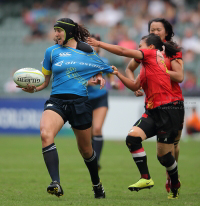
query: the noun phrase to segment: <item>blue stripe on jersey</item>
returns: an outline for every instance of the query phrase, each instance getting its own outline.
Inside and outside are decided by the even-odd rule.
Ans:
[[[51,74],[51,71],[53,75],[52,90],[51,94],[60,94],[67,93],[74,94],[82,96],[88,96],[87,86],[86,85],[88,80],[93,76],[101,72],[106,73],[112,73],[112,68],[108,65],[103,62],[95,52],[88,53],[69,47],[63,47],[59,45],[54,45],[46,50],[44,59],[43,64],[43,69],[44,73]]]

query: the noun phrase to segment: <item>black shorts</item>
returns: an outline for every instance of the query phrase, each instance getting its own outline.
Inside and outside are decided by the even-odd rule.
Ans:
[[[145,133],[148,139],[149,138],[156,135],[157,135],[157,141],[163,143],[170,144],[174,143],[174,141],[178,134],[178,131],[180,127],[180,122],[182,122],[180,112],[181,114],[183,113],[178,110],[180,110],[180,106],[178,104],[174,103],[168,103],[170,104],[163,105],[154,109],[150,110],[146,110],[146,111],[142,116],[134,125],[142,129]]]
[[[108,93],[104,94],[104,95],[97,98],[96,98],[89,100],[92,106],[92,110],[94,110],[101,107],[107,107],[108,109]]]
[[[84,97],[72,100],[66,100],[50,97],[50,99],[46,101],[45,105],[44,106],[44,111],[46,110],[50,110],[54,111],[60,115],[63,119],[65,124],[68,120],[71,126],[76,129],[83,130],[90,128],[92,125],[92,108],[90,103],[88,99],[88,97]]]

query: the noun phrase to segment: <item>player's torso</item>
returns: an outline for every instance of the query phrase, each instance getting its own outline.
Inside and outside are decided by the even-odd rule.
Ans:
[[[170,99],[173,95],[170,78],[169,74],[167,72],[167,68],[165,64],[163,55],[157,50],[151,50],[152,54],[150,55],[148,59],[144,59],[142,62],[142,67],[140,73],[140,79],[141,85],[144,90],[146,96],[146,100],[145,100],[147,109],[152,109],[158,106],[171,102],[171,99]]]

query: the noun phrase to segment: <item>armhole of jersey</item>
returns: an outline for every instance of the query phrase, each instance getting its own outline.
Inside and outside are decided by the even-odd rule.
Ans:
[[[142,63],[138,61],[140,59],[134,59],[136,63],[137,62],[138,64]]]
[[[143,51],[139,50],[140,51],[141,51],[143,56],[142,59],[139,60],[142,60],[144,59],[144,55]]]
[[[182,61],[182,58],[174,58],[169,61],[172,61],[177,59],[181,59]]]

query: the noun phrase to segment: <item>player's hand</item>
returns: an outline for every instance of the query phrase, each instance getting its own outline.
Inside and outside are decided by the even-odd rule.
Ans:
[[[98,73],[100,74],[98,74],[93,78],[95,79],[90,82],[93,83],[96,85],[100,85],[100,89],[102,89],[104,86],[106,82],[104,78],[103,79],[102,74]]]
[[[21,86],[17,86],[15,87],[21,88],[24,92],[33,93],[35,92],[36,86],[32,86],[29,85],[28,84],[26,88],[19,87]]]
[[[142,92],[142,86],[140,89],[134,92],[134,93],[136,97],[143,96],[144,94],[144,92]]]
[[[89,37],[87,39],[87,43],[91,45],[91,46],[98,47],[99,47],[99,43],[100,45],[99,41],[96,40],[96,39]]]
[[[113,72],[111,72],[117,76],[119,71],[118,70],[115,66],[112,65]]]

